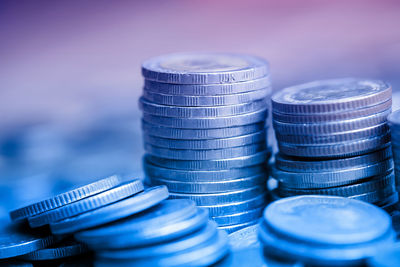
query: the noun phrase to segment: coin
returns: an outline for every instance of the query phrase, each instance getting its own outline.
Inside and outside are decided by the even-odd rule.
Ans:
[[[351,200],[343,197],[321,196],[300,196],[287,198],[271,203],[265,210],[263,219],[265,224],[273,231],[292,238],[306,242],[316,242],[320,244],[349,246],[372,241],[384,236],[391,230],[391,221],[388,214],[375,206],[359,201]],[[344,224],[343,220],[346,220],[350,215],[353,220],[351,224]],[[347,216],[339,216],[342,214]]]
[[[286,88],[272,96],[272,106],[275,111],[286,114],[311,114],[328,113],[348,111],[378,104],[386,101],[391,98],[391,87],[387,84],[381,81],[367,80],[362,80],[349,78],[340,79],[316,81]]]
[[[222,53],[177,53],[156,57],[145,61],[142,65],[142,74],[146,79],[161,82],[176,84],[215,84],[239,82],[253,80],[264,77],[268,74],[268,63],[262,59],[246,55]]]
[[[155,146],[173,149],[188,149],[195,150],[218,149],[243,146],[266,141],[266,130],[261,130],[261,131],[245,135],[233,137],[213,139],[193,140],[185,140],[169,139],[157,137],[149,135],[144,135],[144,142]]]
[[[0,233],[0,259],[10,258],[30,253],[39,249],[45,248],[57,242],[58,238],[54,236],[50,235],[43,231],[33,231],[27,228],[25,224],[19,223],[11,223],[4,219],[3,218],[1,222]]]
[[[71,203],[79,200],[102,192],[112,188],[117,185],[121,182],[120,178],[116,176],[112,176],[94,182],[90,184],[86,185],[52,197],[30,205],[25,207],[14,210],[10,212],[10,216],[12,220],[20,220],[43,213],[44,212],[67,205]]]
[[[263,193],[266,190],[262,187],[251,187],[253,188],[248,188],[240,190],[220,193],[214,193],[192,194],[174,193],[170,193],[170,198],[174,199],[179,198],[186,198],[191,199],[195,201],[197,205],[202,206],[220,205],[234,202],[238,202],[248,200],[256,197]]]
[[[239,168],[257,165],[266,162],[270,156],[270,150],[256,153],[252,155],[233,158],[224,159],[216,160],[176,160],[166,159],[150,155],[145,155],[145,160],[146,160],[158,166],[168,168],[174,169],[189,170],[220,170],[234,168]]]
[[[360,264],[376,253],[377,248],[395,244],[395,234],[392,228],[390,217],[386,212],[370,204],[360,201],[339,197],[307,196],[283,198],[274,202],[266,208],[259,230],[259,238],[266,256],[275,254],[288,260],[301,262],[306,265],[331,266],[346,266]]]
[[[55,234],[64,234],[71,233],[98,226],[133,215],[134,214],[140,212],[156,205],[168,197],[168,189],[164,186],[160,186],[147,189],[143,192],[124,199],[114,203],[95,210],[56,222],[50,224],[51,231]]]
[[[20,257],[22,259],[30,261],[47,261],[59,259],[81,255],[86,253],[90,250],[83,244],[72,241],[69,242],[65,242],[59,245],[53,247],[41,249],[27,254]]]
[[[286,114],[275,111],[272,114],[274,120],[286,123],[319,123],[333,121],[338,121],[359,118],[375,114],[380,113],[391,108],[392,104],[392,99],[390,98],[384,102],[374,105],[348,111],[344,111],[332,113],[312,114]]]
[[[262,174],[230,180],[219,180],[202,182],[196,181],[190,181],[184,182],[176,180],[171,180],[149,176],[152,185],[166,185],[169,189],[170,192],[185,193],[215,193],[228,192],[234,190],[240,190],[246,188],[258,186],[264,186],[266,183],[266,173],[262,173]]]
[[[96,195],[91,196],[58,208],[28,218],[29,225],[34,228],[38,227],[72,217],[93,210],[103,207],[143,191],[144,187],[141,180],[132,180],[134,181],[127,182],[118,186],[102,192]]]
[[[98,255],[102,258],[115,259],[137,259],[146,258],[167,256],[173,253],[178,253],[184,250],[189,249],[207,241],[218,233],[217,226],[214,222],[210,221],[199,229],[193,232],[174,240],[170,242],[165,242],[154,244],[150,246],[139,247],[133,248],[129,248],[122,250],[104,250],[100,251]]]
[[[130,217],[122,221],[118,221],[101,227],[80,232],[74,235],[76,238],[82,242],[86,243],[91,248],[97,250],[120,249],[133,247],[138,245],[142,246],[148,242],[148,239],[156,235],[160,227],[166,224],[173,224],[190,218],[196,215],[198,211],[193,201],[186,199],[182,200],[171,200],[163,201],[158,205],[139,214]],[[163,241],[167,241],[175,237],[174,232],[164,236]]]
[[[261,122],[265,122],[268,115],[268,109],[264,108],[253,112],[231,116],[222,117],[186,118],[182,118],[164,117],[152,115],[143,112],[143,119],[145,122],[155,124],[161,126],[174,128],[193,129],[216,128],[223,128],[239,126],[253,124]]]
[[[219,149],[200,150],[178,149],[171,149],[154,146],[149,144],[145,144],[145,151],[149,154],[169,159],[186,160],[212,160],[225,159],[246,156],[254,154],[266,150],[266,146],[265,142],[261,142],[239,147],[235,147]]]
[[[145,90],[143,92],[143,98],[156,104],[167,105],[171,106],[192,107],[202,107],[206,108],[212,106],[223,106],[228,107],[231,105],[236,105],[242,103],[255,103],[259,100],[265,99],[269,95],[271,94],[271,88],[265,88],[257,90],[242,93],[223,95],[201,96],[170,95],[161,93],[156,93]],[[266,105],[268,104],[264,101],[262,101]]]
[[[392,152],[390,146],[388,146],[381,150],[371,153],[359,156],[326,160],[320,159],[313,161],[304,159],[302,160],[295,158],[290,157],[279,152],[275,157],[275,162],[276,168],[284,171],[291,172],[303,172],[336,171],[342,169],[353,168],[359,166],[363,166],[379,162],[383,160],[390,159],[392,156]]]
[[[274,120],[273,123],[274,129],[278,132],[283,135],[323,135],[336,133],[340,133],[353,130],[366,128],[381,124],[387,122],[387,117],[391,112],[391,108],[383,112],[360,118],[339,121],[320,123],[301,124],[285,123],[279,122]]]
[[[245,125],[222,128],[198,129],[182,129],[165,127],[149,123],[142,121],[142,128],[145,134],[148,135],[165,138],[171,139],[198,140],[204,140],[217,139],[241,136],[250,134],[258,132],[264,130],[265,126],[265,120],[254,124]]]
[[[371,177],[391,172],[393,169],[393,162],[391,158],[377,163],[345,169],[335,171],[299,173],[293,172],[286,172],[272,167],[272,177],[277,179],[288,187],[295,188],[323,188],[344,185],[350,184]]]
[[[255,209],[239,213],[212,217],[213,220],[217,222],[219,226],[225,226],[241,224],[251,221],[257,220],[261,215],[264,209],[264,207],[260,207]]]
[[[192,96],[223,95],[243,93],[257,90],[265,88],[269,88],[271,85],[270,78],[269,76],[265,76],[258,79],[240,82],[232,83],[208,84],[180,84],[164,83],[153,81],[146,79],[144,81],[144,90],[150,92],[160,93],[174,95],[185,95]]]
[[[308,145],[290,144],[282,142],[279,142],[278,145],[281,152],[287,155],[301,157],[307,157],[311,158],[314,157],[321,158],[344,157],[354,156],[361,155],[366,153],[373,152],[386,147],[390,145],[390,133],[366,139],[362,139],[356,140],[349,142],[342,142],[324,145]]]
[[[266,168],[263,164],[256,165],[243,168],[234,168],[222,170],[209,171],[203,170],[186,170],[172,169],[164,168],[153,165],[150,163],[145,162],[144,169],[147,175],[156,179],[171,180],[185,182],[207,182],[230,181],[239,178],[244,178],[258,175],[265,174]]]

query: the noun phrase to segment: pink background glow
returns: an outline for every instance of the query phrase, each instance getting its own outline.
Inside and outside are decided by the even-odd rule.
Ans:
[[[120,172],[131,176],[142,176],[141,159],[143,154],[140,124],[140,114],[137,102],[142,90],[141,62],[147,58],[166,53],[185,51],[219,51],[248,53],[264,57],[270,61],[274,89],[317,79],[351,76],[382,79],[394,85],[394,104],[400,107],[400,1],[341,0],[271,1],[207,1],[203,0],[185,1],[105,1],[6,1],[0,2],[0,201],[0,215],[30,200],[53,194],[59,188],[112,173]]]
[[[3,1],[0,5],[0,78],[1,84],[0,97],[1,125],[34,119],[47,120],[67,120],[78,121],[92,113],[127,112],[138,112],[137,99],[141,92],[140,64],[143,60],[156,55],[179,51],[226,51],[248,53],[264,57],[270,61],[275,90],[291,84],[317,79],[350,76],[367,77],[384,79],[398,87],[400,58],[400,5],[398,1],[312,1],[201,1]]]

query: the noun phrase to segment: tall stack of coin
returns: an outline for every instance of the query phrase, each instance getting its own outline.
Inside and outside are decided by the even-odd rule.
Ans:
[[[271,92],[268,63],[260,58],[244,55],[212,53],[183,53],[163,56],[147,60],[142,66],[142,73],[145,79],[143,95],[139,101],[143,116],[142,124],[146,154],[144,158],[144,168],[148,182],[152,185],[168,185],[171,198],[188,198],[194,200],[198,206],[207,207],[211,216],[221,228],[229,232],[257,222],[265,205],[266,162],[268,158],[265,123],[268,112],[268,96]]]
[[[277,154],[272,176],[280,182],[274,193],[279,197],[308,194],[338,195],[362,200],[382,206],[392,204],[397,201],[398,196],[395,188],[392,155],[390,145],[390,131],[387,122],[387,117],[391,111],[391,87],[385,83],[380,81],[349,79],[342,79],[317,81],[287,88],[272,96],[273,122],[280,152]]]
[[[400,189],[400,136],[400,110],[397,110],[388,116],[388,120],[391,130],[391,140],[393,156],[395,168],[396,184],[397,191],[399,191]]]

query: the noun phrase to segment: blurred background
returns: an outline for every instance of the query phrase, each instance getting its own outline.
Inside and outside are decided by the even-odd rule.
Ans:
[[[302,1],[211,1],[205,0],[183,1],[11,1],[1,0],[0,6],[0,216],[10,209],[65,188],[116,173],[128,178],[143,176],[141,166],[142,146],[138,100],[142,90],[140,63],[150,57],[171,52],[194,51],[215,51],[249,53],[263,57],[270,62],[274,89],[278,90],[286,86],[318,79],[354,76],[384,80],[392,84],[394,92],[394,109],[400,106],[400,32],[400,1],[341,0],[333,1],[310,0]]]

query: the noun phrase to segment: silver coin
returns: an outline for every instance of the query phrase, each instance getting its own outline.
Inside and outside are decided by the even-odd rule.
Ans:
[[[265,192],[253,198],[245,200],[241,200],[236,202],[233,202],[224,204],[204,206],[200,206],[198,207],[206,208],[209,212],[210,216],[218,216],[238,213],[245,212],[245,211],[254,209],[260,207],[265,207],[267,202],[267,193]]]
[[[144,90],[151,92],[175,95],[202,96],[207,96],[235,94],[248,92],[271,87],[270,76],[266,76],[259,79],[246,81],[242,82],[233,83],[211,84],[205,84],[201,85],[193,84],[182,84],[162,83],[145,79]]]
[[[211,107],[216,106],[221,107],[228,106],[235,106],[242,103],[247,103],[258,102],[263,100],[265,101],[268,95],[270,95],[272,90],[271,88],[264,88],[259,90],[229,95],[201,96],[166,95],[168,94],[155,93],[144,90],[143,93],[142,100],[147,100],[147,108],[149,109],[148,104],[149,102],[160,105],[165,105],[177,107],[177,106],[186,108],[193,107]],[[143,109],[145,111],[145,101],[141,101]],[[222,114],[218,116],[223,116]],[[267,105],[265,102],[265,106]]]
[[[263,173],[261,174],[243,178],[238,178],[231,180],[216,180],[212,182],[186,181],[188,182],[167,179],[155,177],[149,177],[152,185],[166,185],[170,192],[185,193],[218,193],[225,192],[258,186],[262,186],[266,184],[267,173]]]
[[[378,204],[383,201],[384,201],[392,195],[397,193],[395,188],[394,186],[392,187],[388,187],[378,190],[372,192],[368,192],[363,194],[358,195],[350,196],[348,198],[362,201],[374,204],[378,206],[380,206]]]
[[[370,127],[349,131],[323,135],[286,135],[275,132],[278,142],[293,144],[306,145],[312,145],[327,144],[344,142],[353,141],[359,139],[365,139],[389,133],[389,127],[386,122],[381,124],[375,125]]]
[[[385,236],[388,232],[392,230],[390,216],[382,210],[370,204],[341,197],[331,196],[299,196],[286,198],[272,203],[266,208],[263,218],[263,227],[269,229],[283,238],[288,237],[294,240],[310,244],[322,244],[328,247],[345,247],[358,246],[363,243],[367,243],[372,242]],[[344,223],[342,216],[351,216],[352,224]]]
[[[33,252],[34,251],[45,248],[54,244],[59,241],[58,237],[48,234],[42,231],[33,231],[21,223],[11,223],[3,217],[0,221],[0,259],[6,259],[11,258]]]
[[[225,226],[219,226],[218,229],[226,231],[229,234],[231,234],[244,228],[254,225],[258,224],[261,221],[258,219],[256,220],[240,224]]]
[[[382,149],[390,145],[390,133],[387,134],[367,139],[362,139],[351,142],[340,143],[336,143],[324,145],[299,145],[291,144],[280,142],[278,144],[280,152],[287,155],[301,157],[312,157],[323,158],[336,157],[355,156],[360,155]]]
[[[274,120],[286,123],[307,123],[305,124],[313,123],[317,123],[333,121],[338,121],[359,118],[368,116],[379,113],[391,108],[392,104],[392,98],[386,101],[375,105],[349,111],[341,112],[330,113],[320,114],[285,114],[274,111],[272,114],[273,120]]]
[[[378,176],[368,180],[353,184],[344,186],[328,188],[316,189],[294,189],[288,188],[283,184],[278,187],[278,194],[281,196],[286,197],[298,195],[333,195],[347,197],[355,196],[377,191],[388,188],[394,188],[395,177],[393,171],[391,173],[385,176]]]
[[[145,113],[143,115],[143,120],[149,123],[155,124],[161,126],[176,128],[200,129],[217,128],[222,128],[239,126],[244,125],[253,124],[261,122],[265,122],[268,115],[268,109],[262,109],[257,111],[249,113],[226,117],[208,118],[176,118],[156,116]]]
[[[160,186],[147,189],[143,192],[102,207],[67,219],[50,224],[50,228],[53,234],[59,235],[64,234],[68,234],[99,226],[128,217],[148,209],[158,204],[162,201],[168,198],[168,189],[164,186]]]
[[[328,122],[316,124],[315,123],[309,124],[302,124],[284,123],[276,121],[273,121],[273,124],[275,131],[282,135],[322,135],[345,132],[370,127],[384,123],[387,121],[387,117],[391,111],[390,109],[383,112],[369,116],[361,118],[340,121]]]
[[[196,215],[190,216],[182,216],[176,220],[168,221],[164,224],[161,224],[156,227],[146,228],[143,230],[127,232],[117,233],[114,236],[112,231],[107,238],[107,236],[100,237],[100,243],[98,239],[92,239],[86,238],[77,234],[77,239],[85,239],[89,246],[94,249],[101,250],[107,249],[136,248],[152,245],[159,243],[166,243],[177,238],[179,238],[203,228],[209,221],[208,211],[204,209],[197,209]],[[135,235],[135,238],[129,238],[129,234]]]
[[[198,206],[205,206],[218,205],[243,201],[257,197],[265,191],[265,188],[259,186],[257,187],[249,188],[240,190],[220,193],[191,194],[175,193],[170,193],[170,198],[174,199],[178,199],[185,198],[194,200]]]
[[[268,252],[268,255],[274,254],[284,258],[288,261],[300,261],[307,266],[362,266],[365,262],[366,259],[376,254],[376,251],[378,247],[394,245],[395,239],[395,235],[393,231],[388,231],[388,234],[369,242],[365,242],[357,245],[347,246],[334,246],[333,250],[332,245],[316,246],[311,242],[301,242],[287,238],[283,238],[268,228],[264,227],[259,227],[259,238],[265,252]],[[308,228],[314,227],[315,232],[315,223],[310,223]],[[369,237],[366,235],[360,234],[360,236]],[[338,226],[342,226],[343,224],[338,223]],[[320,224],[318,228],[323,228]],[[328,229],[327,231],[335,232],[329,229]]]
[[[246,168],[242,168],[219,170],[211,171],[203,170],[193,171],[173,169],[164,168],[153,165],[145,161],[144,164],[144,169],[147,176],[153,177],[157,177],[161,179],[165,179],[178,181],[189,182],[210,182],[225,181],[266,173],[266,167],[262,164],[258,165],[250,166]]]
[[[264,60],[260,58],[246,55],[222,53],[177,53],[156,57],[145,61],[142,65],[142,75],[148,80],[177,84],[210,84],[233,83],[252,80],[261,78],[269,74],[269,70],[268,63]]]
[[[366,178],[385,174],[391,172],[394,166],[393,161],[390,159],[376,163],[355,168],[344,169],[335,171],[302,173],[288,172],[276,169],[274,166],[271,168],[272,172],[271,176],[283,183],[286,187],[299,189],[304,188],[324,188],[345,185],[357,182]]]
[[[183,200],[167,200],[162,202],[158,205],[122,220],[116,221],[101,227],[86,230],[75,234],[76,239],[88,245],[91,249],[96,250],[123,249],[152,244],[160,242],[166,242],[178,237],[185,236],[181,233],[179,236],[161,234],[163,236],[159,241],[152,238],[158,235],[160,228],[164,228],[189,219],[197,215],[199,212],[192,200],[185,199]],[[203,222],[198,228],[205,224]]]
[[[392,157],[391,147],[387,145],[387,147],[381,150],[371,153],[359,156],[346,158],[342,158],[326,160],[318,160],[314,161],[306,160],[301,160],[297,158],[292,158],[285,155],[279,153],[275,155],[275,164],[276,168],[284,171],[291,172],[310,172],[317,171],[315,172],[326,171],[336,171],[342,169],[354,168],[358,166],[364,166],[368,164],[373,164]]]
[[[69,242],[62,242],[61,244],[53,246],[54,247],[40,249],[30,253],[23,255],[18,258],[29,261],[48,261],[61,259],[81,255],[86,253],[89,251],[86,245],[79,243],[75,241],[71,241]]]
[[[190,249],[208,240],[218,234],[217,226],[215,222],[209,221],[205,226],[182,237],[166,242],[154,244],[147,246],[143,246],[131,248],[127,248],[122,250],[102,250],[97,253],[97,256],[101,258],[114,259],[118,260],[123,259],[130,259],[133,261],[137,259],[149,258],[154,257],[162,257],[169,256],[172,254],[178,253],[185,250]]]
[[[272,96],[272,102],[273,110],[281,113],[296,114],[332,113],[342,111],[350,111],[356,109],[375,105],[386,101],[391,98],[391,87],[387,84],[381,81],[363,80],[348,78],[346,79],[326,80],[316,81],[286,88],[278,92]]]
[[[253,124],[238,126],[222,128],[204,129],[185,129],[173,128],[165,127],[149,123],[142,121],[142,129],[145,134],[148,135],[171,139],[198,140],[206,140],[220,138],[226,138],[240,136],[258,132],[264,130],[265,126],[265,121],[260,122]]]
[[[219,225],[217,226],[226,226],[233,225],[242,224],[247,222],[256,220],[261,217],[264,207],[260,207],[255,209],[235,214],[224,215],[220,216],[215,216],[211,218]]]
[[[10,212],[10,216],[12,220],[20,220],[43,213],[44,212],[67,205],[71,203],[90,196],[94,195],[112,188],[118,185],[121,181],[120,177],[114,175],[77,188],[71,190],[27,206],[22,208],[17,209]]]
[[[194,150],[174,149],[170,149],[158,147],[147,144],[144,146],[147,153],[152,155],[170,159],[185,160],[207,160],[224,159],[251,155],[266,150],[266,145],[265,142],[239,147],[227,148],[222,149],[202,150]]]
[[[212,266],[221,260],[229,253],[230,249],[228,245],[226,233],[219,231],[216,236],[196,246],[178,253],[174,253],[168,256],[160,257],[147,257],[133,261],[130,259],[126,260],[104,259],[100,258],[95,261],[95,266],[133,266],[131,265],[140,266]]]
[[[235,168],[239,168],[257,165],[263,163],[267,162],[270,156],[270,150],[266,151],[262,151],[252,155],[240,157],[226,159],[214,160],[176,160],[166,159],[150,155],[145,155],[145,160],[149,161],[155,165],[162,167],[174,169],[189,170],[201,170],[206,169],[211,171],[214,170],[221,170]]]
[[[189,149],[196,150],[217,149],[221,149],[226,148],[243,146],[261,142],[266,140],[266,134],[268,133],[264,130],[261,131],[241,136],[215,139],[195,140],[186,140],[168,139],[160,137],[153,136],[145,134],[144,137],[144,142],[155,146],[168,148],[173,149]]]
[[[388,197],[384,200],[377,203],[374,203],[391,214],[391,217],[394,210],[395,209],[397,209],[396,204],[398,203],[399,199],[398,189],[396,189],[396,192],[392,195]]]
[[[80,200],[69,204],[28,218],[29,225],[34,228],[42,226],[76,216],[83,213],[108,205],[128,197],[136,194],[144,190],[144,187],[142,181],[138,179],[120,185],[103,192],[97,194]]]
[[[143,112],[148,114],[166,117],[187,118],[191,118],[218,117],[235,116],[241,114],[252,112],[268,107],[268,103],[266,99],[262,99],[255,101],[239,102],[234,104],[226,105],[217,105],[201,106],[193,104],[189,106],[177,106],[165,104],[154,103],[150,102],[142,97],[139,101],[140,108]]]

